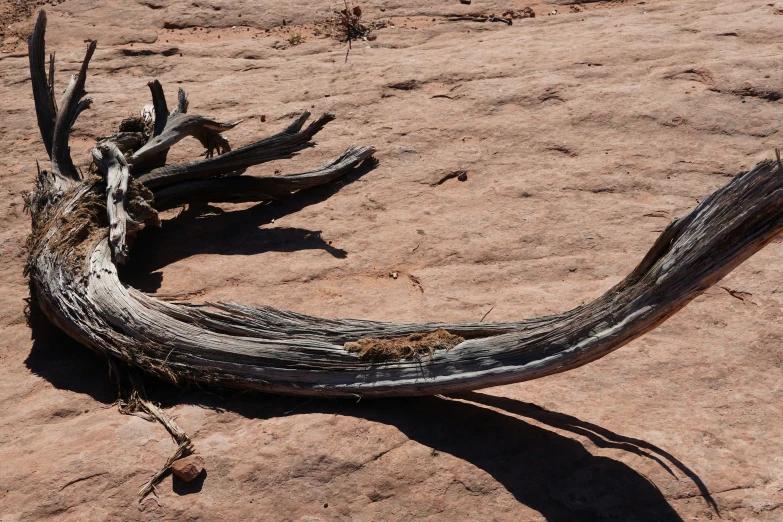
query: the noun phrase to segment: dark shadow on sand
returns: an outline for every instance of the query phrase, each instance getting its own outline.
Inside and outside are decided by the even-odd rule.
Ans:
[[[145,376],[145,388],[150,398],[168,407],[178,403],[188,403],[219,411],[226,410],[261,421],[274,417],[323,413],[355,417],[396,427],[410,439],[433,449],[433,459],[440,453],[450,454],[483,470],[505,487],[519,502],[539,512],[550,522],[633,521],[682,521],[654,484],[626,464],[611,458],[591,455],[579,441],[521,419],[527,417],[539,423],[587,437],[599,446],[618,448],[653,459],[670,471],[675,467],[692,479],[710,502],[709,494],[698,476],[669,454],[643,441],[620,436],[593,424],[530,404],[478,393],[461,394],[458,400],[436,397],[351,401],[278,397],[253,393],[237,393],[195,389],[183,392],[169,383]],[[97,355],[60,334],[63,339],[48,336],[37,337],[26,363],[29,368],[59,388],[87,394],[106,404],[114,400],[106,363]],[[173,491],[180,495],[196,493],[204,486],[204,476],[189,484],[174,480]]]
[[[579,441],[524,421],[516,416],[518,408],[526,404],[506,398],[502,405],[495,403],[492,410],[476,400],[495,397],[474,393],[462,400],[434,397],[362,401],[358,404],[314,400],[294,410],[291,415],[320,412],[348,415],[394,426],[411,439],[434,450],[433,454],[448,453],[485,471],[501,484],[521,503],[539,512],[550,522],[635,521],[682,521],[653,483],[626,464],[611,458],[591,455]],[[571,424],[575,418],[529,405],[545,414],[551,426]],[[513,415],[502,413],[496,410],[505,410]]]
[[[323,250],[337,258],[344,258],[348,255],[344,250],[334,247],[322,239],[320,231],[297,228],[279,227],[258,228],[270,224],[284,216],[295,213],[308,206],[324,201],[374,168],[378,164],[371,159],[364,162],[352,171],[333,183],[303,191],[295,197],[277,201],[260,203],[244,210],[226,211],[212,205],[192,205],[171,219],[164,220],[160,228],[148,228],[141,231],[132,246],[129,263],[119,269],[120,278],[133,287],[146,292],[155,292],[161,285],[162,275],[158,270],[177,261],[199,254],[232,255],[252,255],[270,251],[289,252],[304,250]]]
[[[183,392],[167,382],[145,376],[145,388],[150,398],[168,407],[178,403],[189,403],[215,410],[228,410],[249,418],[260,419],[314,413],[325,413],[356,417],[396,427],[409,438],[440,453],[448,453],[485,471],[501,484],[521,503],[539,512],[550,522],[593,521],[677,521],[681,519],[653,483],[626,464],[610,458],[591,455],[579,441],[525,421],[522,417],[588,438],[600,447],[614,447],[653,459],[671,473],[676,469],[692,479],[710,504],[712,499],[700,478],[682,463],[664,451],[644,441],[628,438],[568,415],[546,410],[535,405],[479,393],[460,394],[458,400],[430,397],[355,401],[292,398],[214,390],[192,390]],[[31,371],[47,379],[56,387],[90,395],[100,402],[110,403],[117,397],[109,379],[107,364],[100,357],[53,328],[45,335],[37,335],[43,327],[38,324],[32,351],[26,362]],[[200,478],[190,484],[174,482],[174,490],[180,495],[200,491],[204,481]]]
[[[105,359],[69,337],[49,322],[42,312],[32,306],[27,319],[31,329],[33,343],[30,353],[25,361],[27,368],[35,374],[47,380],[56,388],[89,395],[95,400],[104,404],[110,404],[116,400],[117,394],[110,378],[109,367]]]
[[[249,418],[261,419],[318,412],[357,417],[396,427],[410,439],[433,449],[433,457],[446,452],[487,472],[523,504],[541,513],[549,521],[677,521],[681,520],[654,484],[632,468],[612,458],[591,455],[578,440],[528,422],[520,417],[588,438],[598,446],[619,448],[652,459],[670,472],[677,468],[695,483],[709,503],[713,501],[700,478],[670,454],[644,441],[624,437],[576,418],[517,401],[478,393],[463,394],[454,399],[435,397],[355,401],[311,400],[195,388],[185,392],[152,377],[144,377],[149,398],[167,407],[181,402],[218,410],[229,410]],[[286,228],[258,228],[328,197],[372,168],[368,163],[336,184],[312,189],[288,201],[257,205],[245,210],[227,212],[211,207],[193,208],[166,222],[161,229],[142,231],[132,251],[131,267],[120,272],[124,280],[143,291],[154,292],[160,285],[160,274],[155,271],[173,262],[196,254],[247,255],[273,250],[286,252],[304,249],[322,249],[339,258],[347,254],[330,246],[316,231]],[[55,387],[89,395],[106,405],[117,399],[105,360],[66,336],[33,311],[31,315],[34,343],[25,365],[33,372],[51,382]],[[205,474],[188,484],[174,480],[174,492],[183,496],[202,490]]]
[[[172,488],[175,493],[181,496],[194,494],[200,492],[208,475],[208,472],[205,468],[196,478],[189,482],[184,481],[173,475]]]

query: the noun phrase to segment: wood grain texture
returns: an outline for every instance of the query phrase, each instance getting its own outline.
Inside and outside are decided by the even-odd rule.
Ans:
[[[267,307],[258,308],[229,303],[192,304],[162,301],[125,285],[118,277],[111,246],[112,242],[106,205],[107,180],[96,176],[76,181],[54,165],[51,174],[42,173],[29,202],[33,223],[28,271],[34,296],[47,316],[70,336],[101,353],[178,382],[193,381],[295,395],[348,396],[380,396],[442,394],[530,380],[579,367],[604,356],[662,323],[783,231],[783,165],[778,161],[763,161],[749,171],[739,173],[690,212],[667,227],[637,267],[623,281],[592,302],[557,315],[504,323],[436,323],[402,324],[354,319],[325,319]],[[188,164],[159,167],[145,173],[135,172],[127,193],[161,209],[193,201],[246,201],[250,198],[295,197],[298,190],[334,180],[373,153],[371,148],[353,148],[321,169],[291,177],[251,178],[220,176],[272,158],[283,157],[304,146],[332,117],[327,115],[302,130],[307,114],[281,133],[221,155]],[[449,350],[436,351],[431,358],[376,362],[363,360],[344,345],[366,339],[386,339],[433,332],[440,329],[467,339]],[[158,216],[128,209],[129,220],[152,224]],[[155,190],[157,201],[153,202],[147,189]]]

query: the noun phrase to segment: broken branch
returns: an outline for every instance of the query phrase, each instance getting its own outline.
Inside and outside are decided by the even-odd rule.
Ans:
[[[156,168],[144,174],[137,176],[137,180],[148,188],[153,189],[182,182],[219,176],[272,160],[286,158],[295,152],[309,145],[310,139],[335,117],[330,114],[323,115],[305,129],[300,131],[301,127],[311,113],[306,111],[301,117],[283,131],[277,134],[212,158],[187,163]]]
[[[106,165],[108,183],[93,176],[83,180],[70,178],[67,192],[43,171],[28,201],[33,224],[27,268],[33,296],[47,316],[74,339],[117,360],[179,383],[190,381],[293,395],[336,396],[394,396],[450,393],[530,380],[576,368],[603,357],[663,322],[783,232],[783,165],[778,161],[763,161],[750,170],[742,172],[697,205],[689,214],[672,222],[633,271],[623,281],[592,302],[557,315],[504,323],[394,323],[353,319],[326,319],[268,307],[257,308],[230,303],[181,304],[158,299],[124,285],[117,274],[117,246],[110,222],[118,222],[123,208],[113,196],[121,192],[128,174],[118,149],[102,145],[98,153]],[[158,209],[193,201],[234,201],[249,198],[296,197],[301,189],[334,180],[374,152],[373,148],[353,148],[321,169],[293,176],[262,178],[216,178],[268,160],[289,156],[303,147],[333,116],[325,115],[302,131],[307,112],[283,132],[213,158],[146,171],[134,164],[136,179],[128,182],[126,203],[152,223],[158,217],[150,207],[153,197],[142,185],[156,191]],[[87,63],[95,47],[92,43],[78,78],[67,91],[54,130],[52,164],[56,180],[67,174],[67,138],[83,87]],[[174,140],[164,137],[175,113],[184,114],[187,103],[182,93],[177,111],[170,113],[161,133],[133,152],[165,150]],[[48,98],[34,95],[38,116],[51,113]],[[38,70],[39,54],[31,53],[31,70]],[[45,19],[39,18],[37,38],[43,39]],[[360,353],[384,356],[363,358]]]

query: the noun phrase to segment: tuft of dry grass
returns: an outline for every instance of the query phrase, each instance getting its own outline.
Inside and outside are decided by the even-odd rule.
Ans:
[[[304,39],[301,34],[297,33],[291,33],[288,38],[288,42],[291,46],[295,46],[300,44],[304,42]]]
[[[345,343],[344,347],[348,352],[358,353],[359,359],[371,361],[387,361],[420,358],[426,355],[431,359],[436,350],[448,350],[464,341],[463,337],[452,334],[442,328],[430,333],[418,333],[407,336],[388,339],[365,338],[355,342]]]

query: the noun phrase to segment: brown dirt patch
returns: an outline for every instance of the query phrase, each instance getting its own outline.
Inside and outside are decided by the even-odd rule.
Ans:
[[[63,1],[51,0],[0,0],[0,47],[5,51],[10,51],[15,49],[24,42],[32,29],[32,16],[35,11],[41,7],[48,5],[57,5]]]

